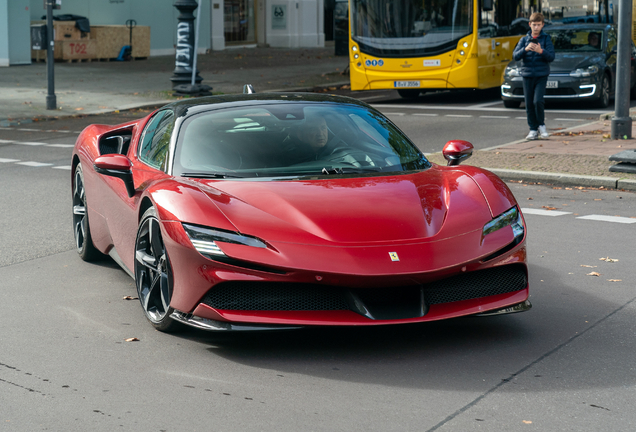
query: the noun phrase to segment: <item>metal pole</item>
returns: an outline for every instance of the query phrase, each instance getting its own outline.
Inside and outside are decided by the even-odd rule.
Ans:
[[[617,65],[617,76],[615,98],[615,115],[611,121],[611,133],[612,139],[628,138],[632,138],[632,122],[629,111],[630,107],[630,88],[631,58],[631,30],[632,8],[631,0],[619,0],[618,21]]]
[[[196,18],[196,23],[195,40],[193,58],[193,63],[191,81],[191,86],[195,86],[195,81],[197,70],[197,54],[199,38],[200,19],[201,11],[201,7],[199,7]]]
[[[48,92],[46,99],[46,110],[56,110],[57,108],[56,97],[54,87],[54,46],[53,15],[53,4],[54,0],[47,0],[47,42],[47,70]]]

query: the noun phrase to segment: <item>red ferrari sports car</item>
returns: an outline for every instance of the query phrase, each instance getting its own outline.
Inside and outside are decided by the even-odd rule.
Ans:
[[[367,104],[347,97],[287,93],[234,95],[190,99],[172,103],[139,120],[114,126],[90,125],[79,136],[72,155],[72,187],[74,232],[78,254],[87,262],[108,254],[135,280],[141,305],[152,326],[166,332],[182,323],[209,330],[274,329],[321,325],[338,326],[412,323],[469,315],[519,312],[530,308],[525,243],[525,222],[510,189],[495,175],[485,170],[458,164],[472,154],[472,145],[465,141],[448,141],[443,152],[449,166],[433,165],[389,119]]]

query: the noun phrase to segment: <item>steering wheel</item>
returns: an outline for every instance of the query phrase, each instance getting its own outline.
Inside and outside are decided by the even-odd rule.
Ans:
[[[365,166],[377,166],[376,161],[373,160],[372,156],[360,150],[349,148],[351,147],[337,147],[332,152],[327,159],[332,162],[340,162],[349,164],[359,168]]]

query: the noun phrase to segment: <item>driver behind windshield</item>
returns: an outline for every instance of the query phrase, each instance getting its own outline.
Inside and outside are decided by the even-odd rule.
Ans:
[[[592,47],[596,49],[600,49],[600,41],[599,34],[595,32],[592,32],[588,34],[588,44]]]
[[[322,116],[315,114],[308,114],[305,118],[305,122],[293,130],[285,142],[285,151],[290,164],[296,164],[310,161],[319,160],[331,154],[336,148],[339,142],[341,146],[345,144],[340,139],[333,139],[329,142],[329,130],[326,121]]]

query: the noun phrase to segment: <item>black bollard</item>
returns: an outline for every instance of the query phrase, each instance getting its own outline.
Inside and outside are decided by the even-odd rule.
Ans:
[[[177,39],[175,69],[171,78],[173,85],[173,89],[183,93],[190,93],[188,92],[183,92],[184,87],[182,85],[190,86],[192,78],[195,45],[194,16],[193,12],[199,6],[195,0],[178,0],[173,4],[179,11],[177,30]],[[201,83],[202,79],[196,70],[195,84]]]

